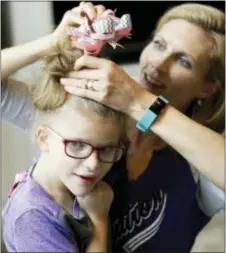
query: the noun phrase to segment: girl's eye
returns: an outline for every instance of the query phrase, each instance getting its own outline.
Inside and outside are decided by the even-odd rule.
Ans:
[[[75,150],[80,150],[86,148],[87,144],[80,142],[75,141],[70,143],[71,148],[73,148]]]

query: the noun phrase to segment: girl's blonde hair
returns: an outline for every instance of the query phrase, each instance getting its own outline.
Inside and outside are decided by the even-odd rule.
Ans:
[[[211,107],[211,111],[208,116],[209,117],[203,124],[217,131],[221,132],[224,130],[225,120],[225,14],[221,11],[213,7],[201,4],[187,3],[174,7],[166,12],[160,19],[157,24],[156,29],[156,33],[161,29],[163,25],[172,20],[178,19],[182,19],[200,27],[213,39],[214,45],[210,54],[210,66],[208,72],[207,70],[206,79],[209,81],[215,82],[217,85],[217,90],[215,94],[209,99],[205,101],[203,106]]]
[[[79,105],[89,109],[104,117],[109,117],[117,119],[122,126],[123,122],[123,115],[120,113],[108,107],[90,99],[76,96],[68,94],[60,83],[60,78],[66,77],[69,72],[73,71],[74,64],[78,58],[82,56],[81,51],[77,50],[72,50],[69,44],[68,40],[63,39],[58,46],[58,53],[50,56],[45,59],[43,71],[41,75],[40,81],[35,85],[32,86],[30,91],[32,103],[36,110],[36,118],[35,123],[33,127],[33,132],[35,127],[35,126],[46,123],[50,121],[51,115],[57,114],[62,111],[65,107],[79,110]]]

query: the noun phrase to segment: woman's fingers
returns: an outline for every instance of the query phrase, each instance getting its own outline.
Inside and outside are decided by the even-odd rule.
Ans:
[[[93,20],[95,19],[105,11],[105,7],[103,5],[99,5],[95,6],[90,2],[81,2],[80,5],[66,12],[63,19],[64,20],[64,24],[68,26],[72,26],[81,25],[84,21],[83,17],[86,16],[91,20]]]
[[[95,7],[97,15],[97,17],[100,17],[101,15],[106,9],[103,5],[96,5]]]
[[[60,81],[60,83],[66,87],[78,88],[82,88],[85,89],[87,82],[88,81],[84,79],[78,80],[80,79],[68,78],[61,78]]]
[[[83,97],[89,98],[96,101],[106,105],[114,109],[122,112],[127,113],[132,104],[135,100],[137,95],[139,97],[140,88],[134,80],[130,78],[128,74],[114,63],[108,60],[90,56],[82,56],[76,61],[74,69],[76,70],[69,73],[68,78],[64,78],[60,80],[61,84],[64,85],[66,91],[72,94]]]
[[[74,12],[70,10],[66,12],[63,18],[63,21],[62,21],[65,26],[72,26],[81,25],[83,22],[83,17],[80,16]]]
[[[79,6],[79,10],[82,15],[84,15],[84,14],[88,16],[90,20],[93,20],[99,17],[100,17],[100,15],[107,9],[102,5],[98,5],[94,6],[91,2],[81,2]],[[77,13],[77,6],[75,9]]]
[[[84,79],[65,78],[64,78],[61,78],[60,82],[65,88],[66,90],[66,87],[76,88],[89,90],[94,91],[102,91],[107,90],[107,82],[105,81],[96,81]]]
[[[83,69],[85,70],[74,71],[69,73],[68,76],[69,78],[86,79],[95,80],[99,80],[106,79],[106,73],[104,71],[93,69],[94,70],[87,69]]]
[[[79,96],[82,97],[91,99],[96,101],[99,102],[103,103],[103,99],[105,95],[105,92],[97,91],[86,89],[77,88],[70,86],[66,86],[64,87],[67,92],[73,95]]]
[[[97,18],[97,14],[95,6],[90,2],[81,2],[79,6],[80,10],[80,13],[83,17],[84,13],[90,20],[93,20]]]
[[[82,68],[89,68],[98,69],[103,68],[105,69],[109,67],[113,64],[112,62],[108,60],[95,57],[89,56],[83,56],[76,60],[74,67],[74,70],[78,70]]]

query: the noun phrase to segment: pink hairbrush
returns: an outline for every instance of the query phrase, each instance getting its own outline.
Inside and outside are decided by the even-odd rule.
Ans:
[[[123,47],[119,44],[117,42],[123,38],[129,38],[132,28],[132,24],[130,15],[126,14],[119,18],[115,16],[115,11],[109,10],[105,10],[100,17],[92,22],[86,17],[84,17],[84,22],[81,26],[77,27],[70,27],[66,30],[70,40],[76,41],[76,45],[79,49],[83,50],[86,55],[98,55],[102,49],[105,44],[109,44],[115,49],[117,45]]]

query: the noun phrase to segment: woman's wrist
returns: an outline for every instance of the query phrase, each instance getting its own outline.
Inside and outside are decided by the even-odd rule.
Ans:
[[[150,107],[151,104],[153,104],[157,97],[153,94],[149,92],[144,89],[142,89],[137,95],[130,107],[129,106],[127,114],[133,118],[134,120],[138,121],[141,117],[145,111],[146,110]]]
[[[28,43],[28,47],[30,45],[31,48],[33,48],[34,53],[36,52],[35,57],[36,55],[37,60],[39,60],[47,56],[49,56],[57,53],[57,39],[52,35],[54,34],[50,34],[36,40],[32,42]]]
[[[29,61],[35,62],[41,60],[46,57],[57,53],[57,39],[53,34],[49,34],[33,41],[28,42],[19,46],[19,50],[18,51],[20,50],[21,54],[25,54],[25,58]]]
[[[14,73],[20,69],[26,66],[34,63],[38,61],[43,59],[44,57],[57,53],[57,41],[54,36],[51,34],[40,38],[20,45],[9,48],[3,49],[1,53],[2,53],[2,74],[1,79],[3,80],[7,79],[10,75]]]

